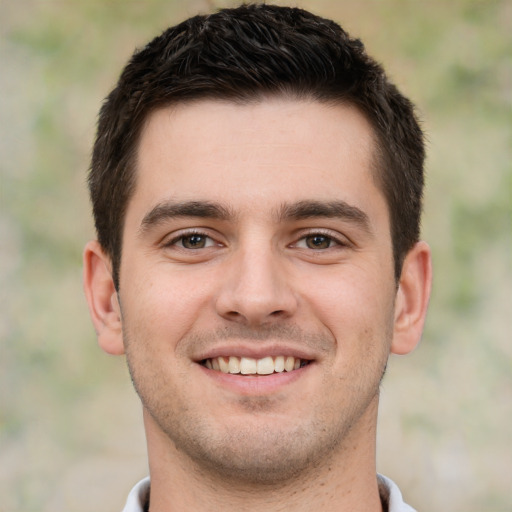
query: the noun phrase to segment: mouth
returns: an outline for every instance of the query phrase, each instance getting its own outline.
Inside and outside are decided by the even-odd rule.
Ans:
[[[257,375],[269,375],[277,373],[290,372],[295,371],[308,365],[313,361],[289,356],[277,356],[275,357],[269,356],[258,359],[248,357],[224,356],[201,360],[200,364],[208,369],[226,374]]]

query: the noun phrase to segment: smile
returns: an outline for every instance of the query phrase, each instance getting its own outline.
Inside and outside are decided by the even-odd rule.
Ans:
[[[310,361],[290,356],[280,356],[274,357],[268,356],[260,359],[256,359],[247,357],[237,357],[233,356],[227,357],[222,356],[203,360],[201,364],[210,370],[219,371],[226,374],[259,375],[269,375],[275,373],[290,372],[308,365]]]

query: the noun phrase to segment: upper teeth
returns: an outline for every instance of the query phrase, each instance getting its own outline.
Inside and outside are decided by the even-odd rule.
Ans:
[[[224,373],[238,374],[240,373],[246,375],[252,374],[267,375],[277,372],[290,371],[295,370],[301,367],[301,359],[290,356],[265,357],[260,359],[230,356],[231,357],[218,357],[204,360],[204,363],[207,368],[223,372]]]

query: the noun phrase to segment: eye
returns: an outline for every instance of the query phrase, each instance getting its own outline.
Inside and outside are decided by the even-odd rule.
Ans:
[[[172,240],[168,245],[171,246],[177,246],[182,248],[191,250],[196,249],[202,249],[208,247],[214,246],[215,244],[214,240],[208,236],[204,234],[198,233],[191,233],[189,234],[182,235]]]
[[[307,247],[311,249],[326,249],[330,247],[335,242],[329,237],[324,235],[318,234],[310,235],[304,238],[304,241]]]
[[[328,249],[332,247],[341,245],[343,245],[332,237],[325,234],[319,233],[314,233],[303,237],[296,243],[296,247],[309,249],[316,250],[323,250]]]

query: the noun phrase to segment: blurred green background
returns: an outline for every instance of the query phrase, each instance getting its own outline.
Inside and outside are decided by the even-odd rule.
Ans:
[[[1,0],[0,5],[0,340],[0,511],[65,511],[120,510],[130,487],[147,472],[140,408],[121,358],[108,357],[98,349],[81,288],[81,253],[84,243],[93,235],[85,182],[98,108],[133,50],[171,24],[196,13],[236,4],[230,1],[124,0]],[[378,454],[378,470],[398,481],[408,501],[421,511],[436,510],[475,512],[512,510],[512,376],[512,212],[512,5],[511,1],[305,0],[296,4],[333,19],[364,40],[370,53],[383,63],[397,84],[418,104],[429,141],[428,176],[423,235],[432,245],[436,278],[424,340],[413,355],[393,359],[383,385]]]

